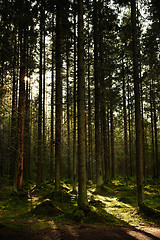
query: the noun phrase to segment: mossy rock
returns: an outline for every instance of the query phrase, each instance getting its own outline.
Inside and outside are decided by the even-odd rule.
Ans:
[[[79,222],[80,221],[84,221],[86,217],[90,212],[91,210],[89,206],[87,205],[82,205],[84,206],[79,206],[75,208],[74,209],[72,213],[73,213],[73,218],[74,220]]]
[[[47,199],[45,200],[39,204],[32,210],[34,214],[38,214],[50,216],[57,216],[64,213],[63,212],[63,211],[57,207],[57,206],[53,204],[51,200]]]
[[[85,219],[85,214],[83,210],[78,209],[74,214],[73,216],[74,220],[79,222]]]

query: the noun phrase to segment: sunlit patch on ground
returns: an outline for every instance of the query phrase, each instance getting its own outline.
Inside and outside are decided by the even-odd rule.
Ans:
[[[142,219],[138,213],[136,208],[135,208],[128,204],[121,202],[116,198],[105,197],[105,196],[100,195],[96,194],[95,196],[94,194],[94,200],[99,201],[100,201],[104,204],[104,208],[107,213],[111,214],[117,218],[124,221],[129,224],[133,226],[145,225]],[[89,197],[93,194],[91,193],[94,190],[92,188],[91,192],[89,191]]]

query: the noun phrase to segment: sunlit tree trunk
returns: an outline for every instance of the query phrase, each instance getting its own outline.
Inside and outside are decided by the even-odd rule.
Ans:
[[[23,170],[24,146],[24,121],[25,103],[25,74],[26,56],[25,52],[26,44],[26,31],[24,28],[23,32],[21,29],[20,32],[20,52],[21,56],[20,61],[20,75],[19,92],[19,96],[18,119],[18,134],[19,132],[18,139],[18,163],[17,182],[17,187],[18,189],[22,189],[23,185]]]
[[[30,112],[30,79],[28,67],[27,65],[26,70],[26,79],[25,102],[25,113],[24,130],[25,131],[24,138],[24,180],[27,185],[30,178],[30,174],[31,156],[31,124],[30,117],[31,119]],[[28,28],[27,26],[26,35],[26,60],[27,64],[29,60],[29,52],[28,35]]]

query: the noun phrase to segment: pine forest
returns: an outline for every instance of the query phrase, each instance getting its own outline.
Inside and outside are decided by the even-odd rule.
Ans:
[[[125,223],[132,225],[141,225],[142,219],[147,222],[160,225],[160,75],[160,0],[155,0],[2,0],[0,7],[0,187],[0,229],[7,228],[11,220],[22,225],[21,219],[33,219],[39,223],[42,215],[45,219],[45,224],[50,220],[60,223],[81,224],[95,223],[105,225],[109,223],[120,226]],[[160,231],[155,235],[147,232],[145,239],[159,239]],[[113,237],[109,239],[141,239],[122,235],[122,238]],[[25,238],[25,233],[23,239],[61,239],[63,238],[45,238]],[[13,239],[8,237],[0,232],[2,239]],[[76,238],[70,238],[66,235],[63,239],[83,239],[83,237]],[[138,217],[128,212],[132,210],[137,212]],[[122,211],[128,213],[127,217],[122,215]],[[108,239],[100,237],[95,235],[95,239]],[[132,208],[126,209],[126,204]],[[17,240],[22,239],[17,234]]]

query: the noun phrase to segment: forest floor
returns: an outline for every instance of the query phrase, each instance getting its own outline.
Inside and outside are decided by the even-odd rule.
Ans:
[[[62,183],[62,190],[58,192],[54,189],[53,183],[47,183],[39,189],[33,184],[25,188],[25,191],[18,193],[14,192],[12,188],[4,186],[0,188],[0,239],[3,240],[53,240],[100,240],[104,239],[113,240],[131,240],[135,239],[142,240],[160,239],[160,181],[148,180],[145,185],[145,202],[146,206],[143,210],[143,212],[139,212],[137,205],[136,186],[134,179],[128,181],[127,186],[123,179],[119,178],[110,182],[98,189],[90,182],[88,182],[88,207],[84,210],[79,209],[77,205],[77,194],[72,191],[71,184],[66,181]]]

